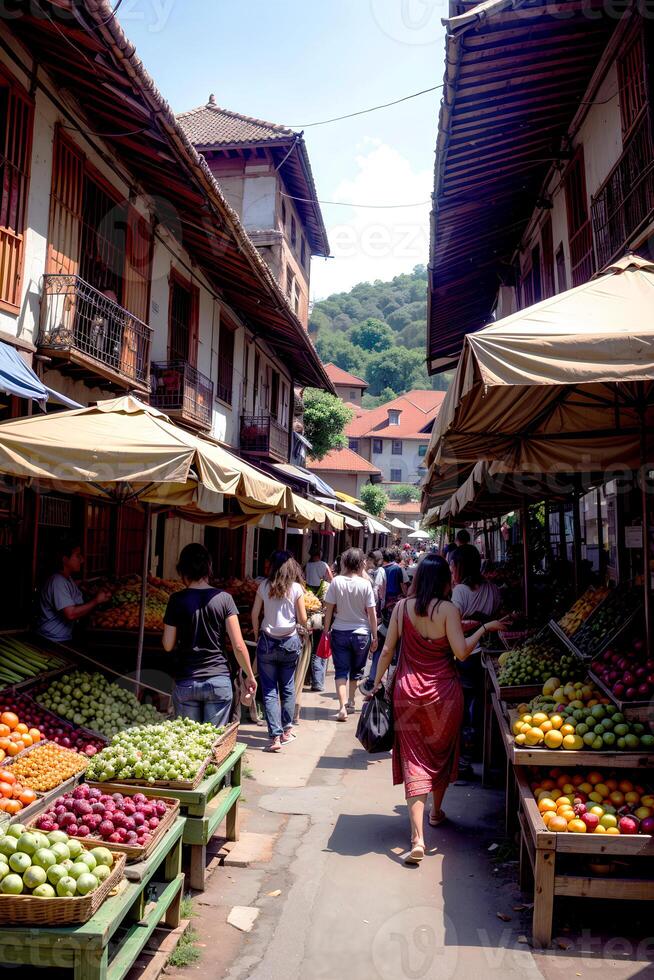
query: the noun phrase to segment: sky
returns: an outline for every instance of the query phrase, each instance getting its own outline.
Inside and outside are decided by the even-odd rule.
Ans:
[[[444,31],[440,19],[447,14],[446,0],[249,0],[121,0],[118,19],[165,98],[177,113],[204,104],[212,92],[221,107],[303,130],[320,200],[340,204],[321,204],[333,258],[312,260],[312,298],[319,299],[367,280],[385,280],[427,261],[429,216],[440,89],[395,106],[343,121],[315,127],[306,124],[382,104],[442,83],[444,64]]]

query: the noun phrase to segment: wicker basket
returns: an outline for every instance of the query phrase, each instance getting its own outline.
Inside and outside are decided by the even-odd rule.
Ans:
[[[234,749],[237,741],[239,728],[239,722],[237,721],[229,725],[213,745],[213,760],[215,764],[220,764],[227,759]]]
[[[202,782],[207,768],[209,764],[213,764],[213,756],[208,756],[204,761],[193,780],[157,780],[150,782],[141,778],[115,778],[105,782],[117,786],[121,792],[123,786],[139,788],[162,788],[188,790],[193,790]],[[100,781],[93,781],[89,780],[89,785],[99,788],[101,788],[106,784]]]
[[[105,900],[122,879],[126,860],[125,855],[116,853],[112,846],[111,851],[114,857],[114,865],[108,878],[94,891],[87,896],[71,897],[40,898],[29,895],[0,895],[0,921],[3,925],[42,926],[60,926],[86,923],[96,913]]]
[[[158,844],[174,822],[178,814],[180,802],[176,799],[163,797],[158,799],[166,804],[167,808],[166,814],[160,821],[158,827],[154,830],[148,843],[142,846],[138,845],[132,845],[109,842],[95,836],[79,837],[68,835],[73,839],[78,840],[87,847],[107,846],[113,852],[117,852],[125,855],[128,862],[144,860]],[[131,787],[123,786],[120,791],[126,797],[133,796],[140,792],[140,787]],[[35,816],[29,823],[30,827],[34,827],[39,816]],[[99,789],[103,784],[95,784]],[[50,805],[54,805],[57,801],[53,800]]]
[[[79,780],[83,775],[90,762],[90,758],[72,749],[68,749],[48,740],[42,740],[24,749],[16,755],[3,761],[2,767],[10,768],[14,763],[23,758],[38,748],[50,744],[54,745],[63,752],[67,752],[78,756],[82,763],[77,772],[68,777],[64,782],[57,785],[48,790],[37,791],[44,795],[68,785],[71,780]],[[21,779],[21,783],[26,787],[31,788],[29,782]]]

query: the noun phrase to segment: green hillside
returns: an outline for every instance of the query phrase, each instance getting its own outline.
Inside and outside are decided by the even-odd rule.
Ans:
[[[364,407],[372,407],[414,388],[444,390],[450,381],[448,375],[438,375],[430,379],[425,366],[425,349],[427,302],[427,271],[425,266],[417,265],[411,273],[398,276],[389,282],[380,281],[359,283],[348,292],[332,295],[314,305],[308,326],[321,358],[365,379],[370,386],[364,398]]]

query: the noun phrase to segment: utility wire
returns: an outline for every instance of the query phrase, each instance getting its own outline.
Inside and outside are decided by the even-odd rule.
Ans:
[[[293,129],[302,129],[329,124],[335,122],[355,117],[399,104],[417,97],[443,88],[444,84],[440,84],[419,91],[398,99],[382,104],[343,115],[309,123],[289,125],[288,128]]]
[[[409,207],[425,206],[432,202],[430,200],[418,202],[411,202],[404,204],[363,204],[344,202],[329,201],[317,199],[318,203],[328,205],[357,208],[380,209],[399,209]],[[315,203],[314,199],[308,199],[294,196],[282,191],[280,196],[296,201],[304,203]]]

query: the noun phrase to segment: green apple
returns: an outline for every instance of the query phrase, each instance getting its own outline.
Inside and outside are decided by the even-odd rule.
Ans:
[[[25,826],[18,823],[16,823],[11,825],[7,828],[6,835],[15,838],[17,841],[26,830]]]
[[[56,886],[56,892],[59,897],[71,897],[75,895],[76,891],[76,880],[72,877],[68,875],[62,878],[61,878]]]
[[[74,861],[78,859],[85,849],[80,841],[75,839],[70,839],[67,843],[70,852],[70,856]]]
[[[110,850],[105,847],[99,846],[92,849],[89,853],[95,858],[97,865],[103,865],[110,868],[113,864],[113,857]]]
[[[68,835],[64,832],[60,830],[55,830],[47,834],[48,841],[50,845],[57,843],[62,843],[67,844],[68,840]]]
[[[25,831],[18,840],[17,850],[31,856],[33,854],[38,850],[38,842],[34,834]]]
[[[70,876],[76,880],[83,874],[89,873],[89,869],[87,865],[80,861],[72,864],[68,872]]]
[[[30,866],[25,872],[23,876],[24,886],[30,889],[33,889],[46,883],[47,879],[46,871],[42,867],[34,866]]]
[[[62,878],[67,877],[67,870],[62,864],[56,864],[47,868],[47,878],[51,885],[56,886]]]
[[[97,861],[94,855],[89,851],[85,851],[79,856],[78,861],[84,863],[88,866],[89,871],[93,872],[97,865]]]
[[[11,856],[17,849],[17,839],[8,835],[0,839],[0,852],[7,856]]]
[[[47,869],[57,863],[57,858],[54,852],[46,846],[36,851],[32,858],[33,865]]]
[[[68,847],[66,843],[60,842],[54,842],[51,847],[52,852],[54,853],[56,857],[58,862],[65,860],[70,858],[70,852]]]
[[[607,829],[613,827],[617,827],[618,820],[614,814],[606,813],[600,818],[600,824]]]
[[[31,866],[31,859],[29,855],[23,852],[17,850],[17,851],[9,857],[9,864],[10,868],[17,873],[22,874]]]
[[[98,864],[94,870],[93,874],[99,882],[103,882],[110,876],[111,872],[111,868],[106,865],[102,864]]]
[[[10,895],[18,895],[22,893],[23,889],[23,880],[19,874],[12,873],[4,877],[0,884],[0,890],[3,894]]]
[[[32,893],[33,897],[44,898],[53,898],[57,896],[55,890],[51,885],[47,883],[42,884],[37,886]]]
[[[32,831],[33,835],[37,842],[37,850],[44,848],[49,848],[50,843],[47,836],[43,833],[36,831]]]
[[[88,894],[98,887],[99,883],[98,879],[89,871],[80,875],[77,879],[77,894],[84,895]]]

